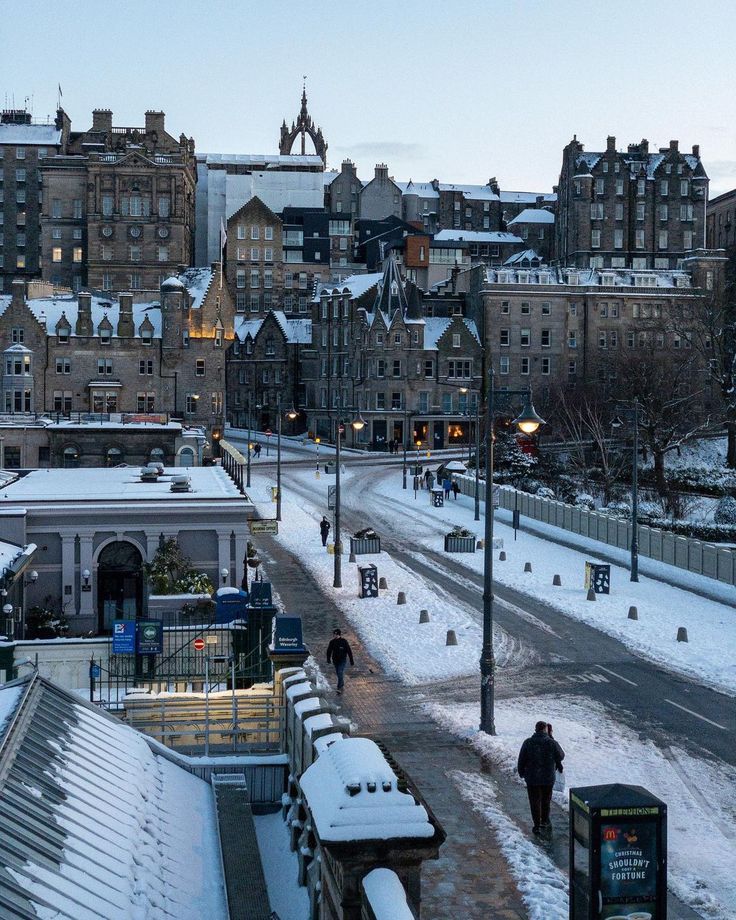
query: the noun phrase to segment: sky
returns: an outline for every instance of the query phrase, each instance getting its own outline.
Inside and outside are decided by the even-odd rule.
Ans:
[[[115,125],[142,125],[146,108],[166,111],[168,131],[194,137],[198,152],[277,153],[280,122],[296,118],[305,74],[310,112],[329,142],[328,166],[336,169],[347,156],[357,163],[360,178],[372,178],[375,163],[385,162],[398,180],[486,183],[494,175],[504,190],[549,191],[558,179],[563,147],[576,135],[588,151],[605,149],[607,135],[615,135],[619,150],[646,137],[652,150],[676,138],[687,153],[697,143],[711,182],[711,196],[736,187],[736,59],[736,4],[731,0],[650,0],[646,3],[623,0],[333,0],[265,0],[128,0],[121,4],[88,0],[51,4],[44,0],[1,0],[5,28],[0,31],[0,87],[5,105],[23,106],[26,96],[37,119],[55,113],[59,83],[74,130],[89,128],[92,108],[111,108]]]

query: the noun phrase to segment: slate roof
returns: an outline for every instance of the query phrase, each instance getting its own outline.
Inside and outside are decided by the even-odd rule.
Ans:
[[[508,222],[509,227],[515,224],[531,223],[546,224],[554,224],[555,218],[553,213],[544,208],[527,208],[520,212],[518,215]]]

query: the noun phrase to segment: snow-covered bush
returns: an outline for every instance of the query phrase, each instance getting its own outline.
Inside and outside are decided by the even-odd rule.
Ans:
[[[716,524],[736,526],[736,498],[729,496],[725,496],[719,501],[714,514],[714,520]]]
[[[595,499],[588,493],[581,493],[583,492],[575,494],[573,502],[577,507],[582,507],[591,510],[595,510]]]
[[[631,512],[631,508],[628,503],[621,501],[611,501],[604,508],[600,509],[602,512],[621,517],[630,516]]]
[[[554,491],[550,488],[546,486],[540,486],[536,493],[536,497],[549,500],[555,500],[556,496]]]

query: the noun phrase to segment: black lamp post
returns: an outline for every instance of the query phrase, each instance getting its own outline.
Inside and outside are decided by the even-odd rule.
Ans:
[[[495,662],[492,643],[493,631],[493,542],[494,520],[493,493],[494,451],[493,421],[495,412],[495,373],[492,366],[489,371],[488,394],[486,405],[485,505],[483,599],[483,636],[480,663],[481,681],[480,716],[480,730],[491,735],[496,735],[494,714],[495,700]],[[519,391],[504,390],[499,392],[506,396],[526,396],[526,402],[520,415],[514,420],[514,424],[525,434],[534,434],[545,421],[534,410],[531,399],[531,393],[528,389]]]
[[[341,531],[340,527],[341,497],[340,487],[341,483],[341,467],[340,452],[341,439],[345,427],[338,417],[336,437],[335,503],[334,556],[333,587],[342,588],[341,573]],[[366,423],[359,412],[357,417],[351,423],[354,432],[359,432],[364,428]]]
[[[630,562],[630,582],[639,582],[638,573],[638,443],[640,406],[636,398],[631,406],[620,406],[620,415],[615,418],[611,424],[611,428],[621,428],[623,424],[622,415],[632,421],[633,425],[632,483]]]

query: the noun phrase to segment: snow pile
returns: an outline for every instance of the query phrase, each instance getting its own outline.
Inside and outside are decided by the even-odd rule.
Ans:
[[[288,831],[279,811],[253,817],[271,907],[281,920],[305,920],[309,915],[309,898],[307,888],[299,885],[297,881],[299,869],[297,853],[290,850]]]
[[[408,906],[404,889],[398,876],[391,870],[384,868],[379,868],[373,870],[366,875],[362,882],[363,888],[376,920],[414,920],[414,915]]]

